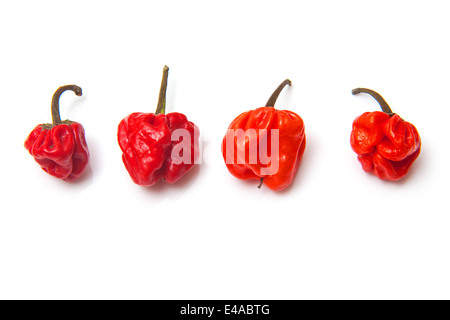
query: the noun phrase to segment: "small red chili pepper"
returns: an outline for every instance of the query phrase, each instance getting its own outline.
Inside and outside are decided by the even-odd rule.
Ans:
[[[356,118],[353,123],[353,127],[351,135],[351,147],[358,155],[358,159],[362,165],[364,171],[373,173],[381,179],[394,181],[403,178],[408,172],[412,164],[419,155],[421,148],[421,140],[417,129],[410,123],[405,121],[393,112],[382,96],[373,90],[362,88],[357,88],[352,91],[352,94],[367,93],[376,99],[380,105],[383,111],[367,112]]]
[[[199,129],[194,123],[190,122],[184,114],[174,112],[174,113],[165,114],[167,80],[169,68],[165,66],[163,70],[163,76],[156,113],[132,113],[123,119],[118,126],[118,143],[123,153],[122,157],[124,164],[132,179],[137,184],[143,186],[152,186],[160,180],[171,184],[177,181],[193,167],[199,155]]]
[[[51,175],[66,181],[71,181],[77,179],[82,173],[88,164],[89,158],[89,153],[85,138],[85,132],[83,126],[79,123],[68,120],[61,121],[59,110],[59,100],[62,93],[68,90],[72,91],[78,96],[82,96],[82,89],[75,85],[66,85],[57,89],[53,96],[51,105],[52,115],[52,123],[42,124],[37,125],[29,135],[25,141],[24,146],[45,171]]]
[[[279,94],[286,85],[291,85],[291,81],[287,79],[278,87],[269,99],[264,107],[248,111],[243,113],[233,120],[222,143],[222,152],[227,168],[231,174],[240,179],[260,179],[259,189],[263,183],[272,190],[279,191],[285,189],[293,182],[305,149],[306,144],[304,123],[301,117],[292,111],[275,109],[274,106]]]

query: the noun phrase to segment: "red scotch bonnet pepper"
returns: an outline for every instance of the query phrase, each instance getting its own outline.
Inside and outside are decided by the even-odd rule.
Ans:
[[[269,99],[264,107],[242,113],[232,121],[222,143],[222,152],[227,168],[232,175],[242,180],[253,179],[260,180],[259,188],[263,183],[272,190],[277,191],[285,189],[293,182],[304,152],[306,143],[304,122],[299,115],[289,110],[278,110],[274,108],[275,103],[283,88],[287,85],[291,85],[291,81],[287,79],[278,87]],[[268,155],[264,156],[263,148]]]
[[[118,126],[118,143],[123,153],[122,158],[125,166],[133,182],[142,186],[152,186],[160,180],[171,184],[177,181],[190,170],[192,169],[199,155],[199,130],[196,125],[188,120],[184,114],[174,112],[174,113],[165,114],[167,80],[169,68],[165,66],[163,70],[163,76],[156,113],[144,113],[138,112],[132,113],[123,119]]]
[[[51,105],[52,115],[52,124],[40,124],[36,126],[27,138],[24,144],[25,147],[44,171],[55,177],[68,181],[72,181],[80,177],[87,165],[89,160],[89,153],[85,138],[85,132],[83,126],[79,123],[68,120],[61,121],[59,110],[59,100],[62,93],[68,90],[73,91],[77,96],[81,96],[82,92],[81,88],[75,85],[66,85],[57,89],[53,96]]]
[[[412,164],[419,155],[421,148],[421,140],[417,130],[411,123],[404,121],[401,117],[394,113],[384,99],[376,92],[372,90],[363,88],[358,88],[351,91],[355,95],[361,93],[367,93],[374,97],[380,105],[383,111],[367,112],[356,118],[353,123],[353,129],[351,133],[351,147],[358,155],[358,159],[362,165],[363,170],[375,174],[379,179],[395,181],[403,178],[408,172]]]

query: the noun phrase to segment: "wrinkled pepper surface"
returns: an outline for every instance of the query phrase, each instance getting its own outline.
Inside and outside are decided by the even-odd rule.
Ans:
[[[421,140],[418,132],[414,125],[405,121],[399,116],[393,113],[386,101],[376,92],[372,90],[363,88],[357,88],[352,91],[353,94],[366,93],[371,95],[379,102],[383,112],[378,111],[372,112],[365,112],[354,120],[351,135],[351,147],[358,155],[358,159],[362,165],[363,170],[374,174],[381,179],[394,181],[403,178],[408,172],[412,164],[418,158],[421,148]]]
[[[195,124],[189,121],[185,115],[177,112],[165,114],[167,80],[169,67],[165,66],[163,70],[163,75],[157,109],[155,113],[146,113],[138,112],[132,113],[123,119],[118,126],[118,143],[123,153],[122,160],[133,182],[142,186],[152,186],[160,180],[171,184],[175,182],[192,169],[199,155],[199,129]]]
[[[73,91],[77,96],[81,96],[82,92],[81,88],[75,85],[66,85],[57,89],[52,98],[52,124],[40,124],[36,126],[27,138],[24,144],[25,147],[44,171],[57,178],[67,181],[72,181],[81,176],[89,161],[89,152],[85,137],[85,132],[83,127],[80,123],[68,120],[61,121],[59,110],[59,100],[62,93],[68,90]]]
[[[288,110],[276,110],[274,106],[279,94],[286,85],[291,85],[291,81],[287,79],[278,87],[269,99],[265,106],[242,113],[231,122],[222,143],[222,152],[227,168],[232,175],[240,179],[257,179],[261,181],[259,187],[263,184],[275,191],[279,191],[285,189],[293,182],[301,161],[306,145],[304,122],[298,114]],[[277,129],[278,140],[276,148],[272,148],[272,136],[275,132],[271,129]],[[244,139],[240,139],[236,132],[248,132],[250,128],[255,134],[247,134]],[[271,161],[267,161],[261,152],[262,146],[267,152],[267,156],[272,157]],[[252,145],[257,147],[257,155],[251,155],[253,149]],[[274,167],[272,161],[277,161],[278,165]]]

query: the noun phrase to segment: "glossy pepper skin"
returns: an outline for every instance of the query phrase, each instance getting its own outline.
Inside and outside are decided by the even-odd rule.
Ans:
[[[79,123],[68,120],[61,121],[59,111],[59,99],[62,93],[68,90],[73,91],[77,96],[81,96],[82,92],[81,88],[75,85],[67,85],[59,88],[52,97],[52,113],[53,123],[37,125],[29,135],[24,144],[25,147],[45,172],[57,178],[67,181],[73,181],[80,177],[89,162],[89,152],[85,137],[85,132],[83,126]]]
[[[185,115],[180,113],[173,113],[165,114],[165,101],[168,73],[168,66],[164,68],[158,107],[155,113],[131,113],[120,122],[118,128],[118,143],[123,153],[122,158],[125,166],[131,178],[136,184],[147,187],[155,184],[160,180],[170,184],[174,183],[192,169],[199,155],[199,130],[195,124],[189,121]],[[177,136],[177,133],[186,133],[183,137]]]
[[[228,133],[224,138],[222,144],[222,152],[227,168],[232,175],[242,180],[253,179],[257,179],[261,180],[260,188],[262,183],[274,191],[280,191],[288,187],[293,181],[302,159],[306,144],[304,123],[301,117],[297,114],[288,110],[278,110],[273,107],[280,92],[287,85],[291,85],[290,80],[285,80],[275,91],[268,101],[266,106],[245,112],[234,119],[228,128],[228,132],[237,132],[236,130],[241,129],[245,132],[250,129],[254,129],[255,135],[251,135],[240,141],[237,136],[233,136],[233,150],[230,150],[230,144],[227,145]],[[256,161],[250,161],[251,144],[258,145],[258,151],[262,144],[267,144],[267,150],[271,150],[271,139],[272,129],[278,129],[278,147],[277,154],[278,165],[275,171],[269,170],[271,162],[263,161],[259,153]],[[245,159],[239,159],[239,154],[245,154]]]
[[[373,96],[381,105],[383,112],[378,111],[372,112],[365,112],[354,120],[350,140],[352,149],[358,154],[358,159],[362,165],[364,171],[374,173],[379,179],[395,181],[405,177],[411,166],[420,154],[421,146],[421,140],[418,132],[414,125],[405,121],[399,116],[393,113],[384,99],[377,93],[369,89],[361,88],[352,90],[352,94],[367,93]]]

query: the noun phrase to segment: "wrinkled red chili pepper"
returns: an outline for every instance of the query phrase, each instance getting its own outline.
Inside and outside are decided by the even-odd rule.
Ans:
[[[173,113],[165,114],[167,80],[169,67],[165,66],[163,70],[163,76],[156,113],[132,113],[123,119],[118,126],[118,143],[123,153],[122,157],[124,164],[132,179],[137,184],[143,186],[152,186],[160,180],[171,184],[177,181],[190,170],[192,169],[199,155],[199,130],[195,124],[189,121],[185,115],[180,113]],[[176,133],[186,133],[186,136],[181,136]]]
[[[417,129],[410,123],[405,121],[396,114],[394,114],[389,106],[383,98],[376,92],[372,90],[363,88],[358,88],[351,91],[355,95],[361,93],[367,93],[374,97],[379,103],[383,111],[367,112],[356,118],[353,123],[353,127],[351,135],[351,147],[358,155],[358,159],[361,163],[364,171],[373,173],[381,179],[394,181],[403,178],[408,172],[412,164],[419,155],[421,148],[421,140]]]
[[[223,138],[222,147],[223,158],[230,173],[240,179],[260,179],[260,188],[263,183],[272,190],[277,191],[283,190],[293,182],[304,152],[306,143],[304,122],[299,115],[289,110],[276,110],[274,106],[279,94],[286,85],[291,85],[291,81],[287,79],[278,87],[269,99],[264,107],[244,112],[233,120],[228,129],[227,135]],[[278,135],[277,150],[271,150],[273,133],[274,129]],[[277,157],[268,161],[261,156],[261,148],[267,149],[268,157]],[[255,132],[239,139],[236,133],[240,131],[245,132]],[[278,165],[272,170],[273,161],[277,161]],[[251,153],[257,151],[257,157],[253,154],[253,161]],[[256,150],[250,146],[257,146]]]
[[[62,93],[68,90],[72,91],[78,96],[82,96],[82,89],[75,85],[66,85],[57,89],[53,96],[51,105],[52,115],[52,123],[42,124],[37,125],[29,135],[24,144],[25,147],[44,171],[55,177],[68,181],[76,180],[82,173],[88,164],[89,158],[89,153],[85,137],[85,132],[83,126],[79,123],[68,120],[61,121],[59,109],[59,100]]]

